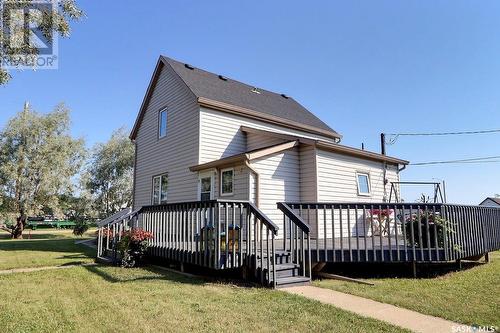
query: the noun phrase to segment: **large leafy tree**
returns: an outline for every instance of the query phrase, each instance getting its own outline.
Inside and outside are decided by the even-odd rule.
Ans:
[[[129,138],[125,129],[121,128],[113,133],[110,139],[106,143],[98,144],[94,147],[94,151],[85,177],[86,177],[87,190],[91,192],[94,198],[94,207],[98,212],[101,217],[106,217],[124,208],[129,207],[132,203],[132,198],[133,176],[135,147]]]
[[[55,35],[58,34],[63,37],[69,37],[71,32],[69,22],[80,19],[84,15],[81,9],[79,9],[74,0],[58,0],[56,10],[43,9],[31,12],[29,11],[13,13],[7,10],[0,12],[0,21],[3,21],[3,26],[10,26],[9,32],[5,29],[0,29],[0,62],[5,61],[12,63],[23,59],[27,61],[31,59],[35,59],[38,54],[38,49],[30,43],[31,38],[26,38],[31,35],[30,26],[37,26],[46,40],[52,43]],[[10,80],[11,76],[6,69],[0,67],[0,85],[4,84]],[[25,7],[30,9],[33,0],[25,0],[21,1],[10,1],[18,8]]]
[[[70,133],[70,119],[69,110],[62,104],[58,105],[51,113],[41,114],[34,111],[26,104],[24,110],[11,119],[0,133],[0,192],[3,198],[4,205],[8,205],[7,209],[17,214],[16,223],[12,232],[13,238],[21,238],[27,219],[28,214],[39,214],[48,210],[58,210],[58,196],[67,193],[71,193],[73,185],[73,178],[81,168],[85,152],[83,139],[73,139]]]

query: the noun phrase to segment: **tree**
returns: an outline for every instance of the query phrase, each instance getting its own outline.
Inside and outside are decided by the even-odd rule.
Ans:
[[[91,192],[94,197],[94,207],[98,212],[101,217],[106,217],[124,208],[132,206],[132,196],[133,176],[135,147],[129,138],[125,129],[121,128],[113,133],[109,141],[103,144],[97,144],[94,148],[93,155],[86,173],[87,181],[87,189]]]
[[[52,10],[48,8],[37,7],[38,11],[27,11],[14,13],[5,9],[0,14],[0,21],[3,21],[2,27],[10,27],[9,31],[6,29],[0,29],[0,64],[4,62],[13,63],[25,60],[35,59],[39,53],[36,45],[32,45],[32,32],[30,26],[36,26],[48,43],[52,44],[54,38],[54,34],[58,34],[63,37],[70,37],[70,28],[69,21],[74,21],[79,19],[84,15],[82,10],[77,7],[74,0],[58,0],[56,10]],[[13,2],[9,5],[19,8],[33,8],[33,0],[24,0],[17,2]],[[0,67],[0,85],[4,84],[10,80],[11,76],[6,69]]]
[[[8,205],[7,209],[17,214],[16,223],[12,231],[12,238],[21,238],[27,219],[28,214],[38,214],[47,209],[55,210],[58,206],[58,196],[65,193],[71,193],[73,185],[72,177],[81,169],[85,152],[83,139],[73,139],[70,134],[70,118],[69,111],[63,104],[57,105],[53,112],[46,114],[40,114],[32,110],[26,102],[24,110],[11,119],[0,133],[0,192]]]

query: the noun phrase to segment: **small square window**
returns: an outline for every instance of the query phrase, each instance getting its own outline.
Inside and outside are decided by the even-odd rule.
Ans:
[[[159,114],[159,130],[158,134],[159,138],[162,138],[166,136],[167,132],[167,110],[161,110]]]
[[[234,169],[227,169],[221,171],[221,195],[229,195],[233,194],[234,173]]]
[[[370,184],[370,179],[369,174],[363,173],[357,173],[357,175],[358,195],[370,195],[370,189],[371,191]]]

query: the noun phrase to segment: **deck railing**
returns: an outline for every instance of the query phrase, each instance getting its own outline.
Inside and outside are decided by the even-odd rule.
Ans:
[[[276,273],[275,240],[279,228],[252,203],[245,201],[212,200],[194,202],[176,203],[142,207],[137,213],[135,219],[125,227],[141,228],[152,233],[153,237],[149,242],[149,255],[219,270],[246,267],[255,273],[262,283],[276,283]],[[112,247],[107,244],[116,244],[120,237],[119,226],[108,226],[107,230],[99,233],[110,232],[110,237],[106,238],[105,248]]]
[[[280,206],[286,206],[310,228],[312,262],[444,262],[478,256],[500,248],[500,209],[487,207],[441,204],[413,203],[287,203]],[[289,225],[290,212],[284,212],[285,226]],[[285,232],[287,242],[293,237],[293,232]]]
[[[102,224],[98,223],[97,252],[97,258],[108,258],[116,261],[119,256],[117,249],[117,244],[121,239],[123,232],[130,230],[133,223],[137,218],[138,211],[132,212],[124,210],[115,214],[114,217],[110,218],[108,223]]]

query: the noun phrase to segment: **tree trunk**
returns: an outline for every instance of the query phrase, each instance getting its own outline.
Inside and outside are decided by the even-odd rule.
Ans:
[[[15,227],[12,233],[12,238],[21,239],[23,238],[23,233],[26,223],[26,216],[24,213],[20,213],[22,214],[17,218],[17,222]]]

